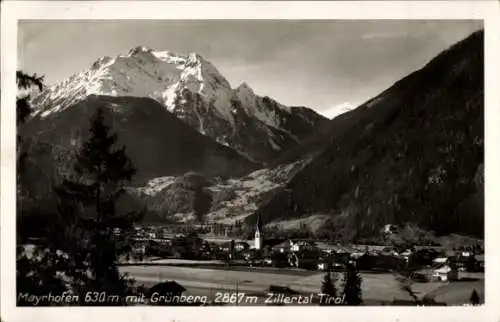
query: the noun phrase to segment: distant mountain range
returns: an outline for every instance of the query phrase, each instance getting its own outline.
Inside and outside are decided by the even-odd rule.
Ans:
[[[245,83],[234,89],[213,65],[197,54],[181,55],[138,47],[123,56],[101,58],[90,68],[46,90],[32,100],[37,109],[21,130],[31,164],[24,180],[41,201],[57,177],[65,176],[73,152],[85,139],[90,116],[97,107],[104,107],[107,122],[118,135],[139,171],[128,191],[134,202],[146,204],[156,218],[182,222],[198,220],[201,212],[205,220],[228,223],[243,219],[252,226],[258,214],[267,225],[314,218],[315,230],[335,232],[347,239],[376,235],[382,225],[412,223],[439,234],[460,233],[482,236],[484,221],[484,129],[483,34],[482,30],[446,50],[421,69],[407,76],[379,95],[355,109],[329,120],[304,107],[286,107],[267,97],[260,97]],[[42,175],[47,179],[37,180]]]

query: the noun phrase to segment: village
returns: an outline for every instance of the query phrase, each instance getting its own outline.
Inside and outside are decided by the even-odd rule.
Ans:
[[[479,244],[450,249],[440,246],[418,245],[343,245],[322,240],[274,238],[266,236],[259,219],[255,227],[254,239],[242,239],[200,234],[194,232],[173,234],[170,229],[153,226],[139,226],[135,228],[135,241],[130,253],[123,258],[121,264],[123,270],[141,282],[175,283],[183,291],[192,289],[188,294],[211,294],[213,298],[218,290],[229,290],[250,291],[263,297],[273,289],[275,294],[301,294],[318,293],[322,275],[332,273],[339,277],[349,264],[354,265],[365,281],[365,303],[406,305],[420,302],[436,295],[452,298],[448,300],[432,300],[443,305],[468,304],[472,293],[480,294],[479,298],[484,300],[484,247]],[[210,275],[209,283],[202,278],[204,274]],[[302,276],[292,280],[284,276]],[[269,286],[266,281],[265,274],[269,275]],[[374,294],[373,298],[369,299],[370,292]],[[388,289],[381,291],[380,286]],[[283,278],[281,282],[275,276]],[[390,227],[383,227],[389,232]],[[220,278],[215,277],[220,273]]]

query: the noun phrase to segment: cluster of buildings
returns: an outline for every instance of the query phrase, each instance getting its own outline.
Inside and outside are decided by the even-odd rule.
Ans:
[[[175,227],[169,226],[163,226],[145,225],[135,226],[135,239],[140,240],[158,240],[171,238],[177,232],[179,225],[173,226]]]
[[[266,238],[264,234],[261,221],[259,216],[255,227],[253,240],[245,241],[239,241],[233,240],[220,243],[206,241],[193,234],[173,236],[169,231],[151,227],[136,227],[136,240],[135,251],[144,255],[192,259],[214,259],[230,261],[234,264],[249,265],[265,265],[279,267],[294,267],[326,271],[343,269],[347,263],[354,263],[360,270],[373,271],[412,270],[417,278],[428,280],[448,281],[456,279],[459,271],[484,271],[484,255],[470,250],[443,251],[436,247],[413,247],[403,248],[367,245],[335,245],[304,239],[288,239]],[[394,227],[385,227],[390,231]]]
[[[243,234],[244,226],[240,221],[234,224],[208,223],[201,224],[197,223],[175,223],[159,225],[139,225],[135,227],[137,238],[142,238],[157,239],[170,238],[174,235],[181,234],[188,234],[194,232],[198,234],[205,234],[213,236],[219,236],[223,237],[236,236]]]
[[[266,250],[260,253],[265,256],[264,261],[267,265],[280,266],[288,266],[322,270],[330,270],[343,269],[347,263],[353,263],[361,270],[385,271],[402,270],[416,272],[415,275],[426,281],[435,280],[444,282],[457,279],[459,271],[478,272],[484,271],[484,254],[472,248],[459,250],[444,250],[438,247],[429,246],[391,247],[380,245],[335,245],[307,240],[285,240],[265,239],[262,230],[259,217],[255,231],[254,248],[258,250]],[[393,225],[384,225],[384,231],[392,234],[399,228]]]

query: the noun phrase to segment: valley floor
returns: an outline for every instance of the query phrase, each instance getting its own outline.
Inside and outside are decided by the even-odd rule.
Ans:
[[[162,265],[142,265],[120,266],[121,271],[130,274],[138,283],[150,286],[165,280],[174,280],[185,287],[190,295],[206,296],[212,300],[220,293],[239,294],[243,293],[247,296],[257,296],[258,302],[247,303],[243,300],[239,305],[264,305],[269,285],[275,285],[288,287],[304,296],[317,295],[320,289],[324,273],[320,272],[286,268],[284,269],[255,267],[251,268],[209,268],[172,266],[166,263]],[[420,298],[427,294],[434,295],[437,302],[444,302],[448,305],[467,305],[472,289],[476,288],[482,301],[484,301],[484,274],[476,274],[474,279],[449,283],[413,283],[412,288]],[[383,273],[361,272],[364,305],[390,305],[395,300],[406,302],[411,306],[411,298],[408,293],[402,290],[396,276],[390,273]],[[341,281],[337,280],[338,289],[341,289]]]

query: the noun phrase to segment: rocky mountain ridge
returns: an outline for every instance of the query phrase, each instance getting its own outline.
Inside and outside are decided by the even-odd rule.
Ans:
[[[149,97],[164,105],[168,110],[200,132],[222,144],[233,148],[252,161],[263,162],[296,145],[327,120],[309,108],[301,107],[291,107],[285,106],[268,97],[259,97],[246,82],[234,89],[214,65],[197,53],[182,55],[166,51],[157,51],[142,46],[131,49],[128,54],[111,57],[103,57],[94,62],[91,67],[72,76],[60,83],[46,89],[32,100],[35,110],[34,115],[41,118],[64,110],[91,95]]]

